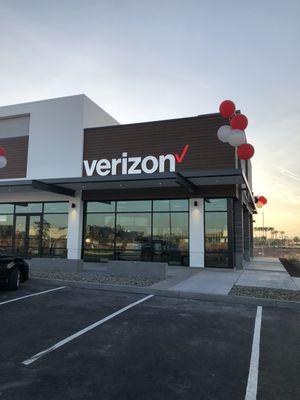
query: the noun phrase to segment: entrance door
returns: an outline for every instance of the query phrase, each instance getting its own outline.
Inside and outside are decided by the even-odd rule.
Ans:
[[[14,250],[15,254],[26,258],[31,257],[36,257],[40,255],[41,229],[41,214],[28,214],[26,215],[16,215],[15,220]]]

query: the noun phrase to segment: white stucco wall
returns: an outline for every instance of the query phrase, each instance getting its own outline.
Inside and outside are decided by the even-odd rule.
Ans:
[[[204,198],[193,198],[189,200],[189,219],[190,217],[189,226],[189,237],[190,259],[190,267],[199,267],[203,268],[205,266],[204,261],[204,242],[205,238],[204,231]],[[194,205],[195,201],[197,202],[197,206]]]
[[[81,176],[82,170],[84,128],[94,126],[114,125],[119,123],[107,113],[99,107],[86,96],[81,94],[81,95],[70,96],[27,103],[8,106],[0,107],[0,118],[28,114],[30,115],[29,128],[29,141],[27,171],[27,179],[33,179],[75,177]],[[24,136],[28,133],[24,131]]]

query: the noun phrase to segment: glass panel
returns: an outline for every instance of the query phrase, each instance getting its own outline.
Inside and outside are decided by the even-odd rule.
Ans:
[[[29,216],[28,235],[28,250],[27,252],[29,256],[34,257],[39,256],[40,237],[41,223],[41,216]]]
[[[151,211],[151,200],[140,200],[134,201],[136,200],[132,201],[118,201],[117,204],[117,211],[120,212],[136,212],[147,211]]]
[[[113,201],[109,203],[97,202],[87,202],[86,204],[86,208],[87,212],[114,212],[115,210],[115,202]]]
[[[41,213],[42,211],[42,203],[21,203],[16,205],[16,213]]]
[[[209,263],[207,266],[228,266],[228,239],[227,216],[227,212],[210,212],[205,214],[205,238],[206,258]],[[210,256],[209,253],[214,253],[214,256]]]
[[[12,214],[14,211],[14,205],[12,204],[0,204],[0,214]]]
[[[26,216],[17,216],[16,218],[15,237],[15,253],[21,256],[25,256],[25,247],[26,227]]]
[[[43,248],[43,255],[54,257],[59,253],[58,249],[66,249],[67,247],[68,214],[48,214],[43,216],[43,232],[42,236]]]
[[[188,213],[171,213],[171,239],[169,245],[169,264],[178,265],[188,265],[188,232],[189,228],[188,223]]]
[[[153,211],[170,211],[170,200],[154,200],[153,203]]]
[[[186,199],[175,199],[177,200],[172,200],[170,201],[171,207],[171,211],[188,211],[188,200]]]
[[[162,261],[175,265],[188,265],[188,213],[153,213],[153,240],[152,244],[153,248],[153,261]]]
[[[205,265],[208,267],[224,267],[228,266],[229,261],[227,253],[206,253],[205,260]]]
[[[151,261],[151,213],[142,213],[140,214],[117,214],[117,221],[116,244],[116,258],[122,260],[138,260]]]
[[[13,215],[0,215],[0,250],[9,251],[13,250],[12,249],[12,245],[13,227]]]
[[[85,248],[84,253],[84,258],[89,260],[102,261],[113,258],[114,239],[115,227],[115,214],[87,214],[86,219],[86,225],[84,243]]]
[[[44,213],[68,213],[68,209],[69,203],[67,202],[56,202],[54,203],[44,203]]]
[[[224,199],[205,199],[205,211],[227,211],[227,199],[223,198]]]
[[[170,239],[170,213],[153,213],[153,230],[152,251],[153,255],[152,256],[153,261],[162,262],[168,262],[168,246]]]

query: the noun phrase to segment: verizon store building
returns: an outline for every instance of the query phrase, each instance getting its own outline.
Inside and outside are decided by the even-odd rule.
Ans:
[[[252,214],[256,211],[251,188],[251,163],[237,160],[234,148],[219,141],[216,134],[218,128],[227,122],[218,113],[185,118],[122,125],[84,95],[0,107],[0,146],[6,150],[7,165],[0,169],[0,248],[28,258],[38,257],[80,259],[103,262],[110,260],[166,262],[172,265],[203,267],[243,268],[243,261],[250,258],[252,246]]]

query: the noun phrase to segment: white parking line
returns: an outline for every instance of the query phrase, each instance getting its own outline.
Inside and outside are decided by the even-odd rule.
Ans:
[[[36,361],[40,358],[61,347],[67,343],[86,333],[118,315],[139,304],[153,297],[155,295],[150,295],[143,298],[133,303],[132,303],[125,307],[102,319],[94,323],[66,338],[58,342],[44,351],[40,352],[28,359],[21,363],[25,365],[29,365]]]
[[[256,400],[257,396],[258,377],[259,367],[260,340],[261,327],[262,317],[262,307],[258,306],[257,308],[252,346],[252,350],[250,364],[248,379],[245,400]]]
[[[32,297],[48,293],[59,290],[66,288],[66,286],[61,286],[63,287],[59,287],[52,289],[44,291],[31,294],[19,297],[5,301],[0,303],[0,306],[5,304],[17,301],[31,297]]]

